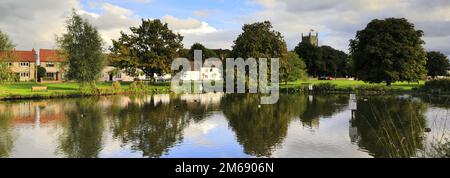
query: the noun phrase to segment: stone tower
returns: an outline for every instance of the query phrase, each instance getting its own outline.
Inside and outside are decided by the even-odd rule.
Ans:
[[[302,43],[306,43],[316,47],[318,47],[319,44],[318,39],[318,35],[317,31],[315,35],[311,35],[313,34],[310,32],[309,31],[309,35],[305,36],[304,36],[302,32]]]

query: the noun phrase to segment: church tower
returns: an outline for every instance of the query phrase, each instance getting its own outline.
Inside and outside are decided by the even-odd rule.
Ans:
[[[304,36],[302,32],[302,43],[306,43],[311,45],[317,47],[319,46],[318,37],[318,33],[317,31],[315,35],[314,35],[311,33],[315,30],[311,30],[309,33],[309,35],[305,36]]]

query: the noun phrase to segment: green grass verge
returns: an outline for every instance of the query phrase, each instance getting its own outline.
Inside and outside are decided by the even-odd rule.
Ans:
[[[0,84],[0,99],[7,99],[34,98],[46,98],[55,97],[76,96],[80,96],[84,94],[80,89],[80,84],[74,82],[56,83],[52,83],[44,84],[32,82],[17,82],[19,83],[5,84]],[[128,93],[139,92],[156,92],[154,91],[163,92],[168,92],[170,85],[166,83],[162,84],[152,85],[145,85],[145,91],[142,90],[138,91],[129,88],[131,82],[121,82],[121,87],[117,90],[112,89],[112,82],[99,82],[95,84],[97,88],[102,91],[102,94]],[[31,86],[47,86],[49,91],[31,91]]]
[[[281,89],[292,88],[297,88],[301,86],[305,83],[309,83],[315,85],[315,84],[324,83],[331,83],[336,85],[337,89],[348,90],[354,90],[361,87],[371,88],[375,88],[379,87],[382,88],[386,88],[386,83],[374,84],[366,83],[362,81],[354,81],[342,79],[332,80],[317,80],[311,79],[309,80],[292,82],[288,82],[287,84],[283,83],[279,85]],[[404,91],[408,91],[413,89],[415,88],[419,88],[423,86],[425,82],[423,81],[418,82],[420,83],[412,82],[411,83],[405,82],[398,82],[394,83],[389,87],[387,88],[394,90]]]

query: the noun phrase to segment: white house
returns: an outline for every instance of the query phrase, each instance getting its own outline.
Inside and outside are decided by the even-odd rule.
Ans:
[[[221,68],[215,67],[220,65],[219,64],[215,63],[214,63],[210,66],[212,67],[206,67],[202,66],[199,71],[191,70],[192,71],[187,71],[182,74],[181,80],[188,81],[193,80],[191,81],[206,80],[222,81],[223,79]],[[191,65],[192,66],[193,66],[192,62]]]
[[[121,81],[130,82],[135,80],[136,78],[140,80],[144,80],[146,79],[145,75],[139,75],[138,77],[134,77],[127,74],[124,70],[120,70],[120,72],[114,72],[115,69],[116,71],[116,67],[111,66],[107,66],[103,69],[101,78],[99,80],[104,82],[113,81]]]

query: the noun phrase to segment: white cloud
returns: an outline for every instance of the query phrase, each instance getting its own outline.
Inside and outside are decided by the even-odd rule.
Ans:
[[[78,9],[80,6],[77,0],[72,0],[63,1],[57,0],[42,0],[38,1],[18,0],[2,0],[0,3],[0,29],[8,34],[15,44],[18,49],[30,49],[34,47],[50,48],[55,47],[55,35],[64,32],[64,23],[66,18],[70,13],[72,8]]]
[[[91,23],[97,27],[102,37],[105,42],[107,47],[111,45],[111,39],[118,39],[120,36],[120,32],[123,31],[126,33],[130,32],[129,27],[133,26],[137,26],[140,24],[140,20],[134,16],[134,11],[124,8],[108,3],[101,3],[99,4],[92,4],[93,8],[96,8],[102,10],[99,14],[82,11],[82,17],[86,19]]]
[[[376,18],[401,17],[405,17],[415,24],[417,28],[424,30],[425,34],[426,48],[429,50],[440,50],[450,56],[450,41],[448,41],[450,34],[450,1],[446,0],[431,0],[427,1],[415,0],[340,0],[327,0],[319,1],[297,0],[274,1],[270,0],[247,0],[252,3],[259,3],[264,9],[256,13],[244,20],[245,24],[257,21],[270,20],[273,24],[275,29],[279,31],[284,35],[290,49],[294,48],[300,40],[301,33],[314,29],[320,32],[320,43],[323,45],[331,45],[341,50],[348,51],[348,41],[355,36],[356,31],[363,29],[367,23]]]

